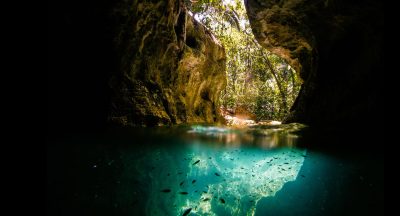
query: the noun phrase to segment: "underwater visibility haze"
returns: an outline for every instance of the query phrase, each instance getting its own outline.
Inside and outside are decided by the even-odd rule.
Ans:
[[[53,210],[61,215],[77,214],[88,215],[333,215],[353,212],[365,202],[375,202],[370,208],[380,204],[379,179],[368,174],[358,158],[359,164],[315,151],[310,150],[298,144],[302,129],[306,129],[304,125],[294,124],[267,126],[256,126],[243,129],[200,125],[158,128],[142,128],[137,131],[131,131],[103,136],[101,140],[93,137],[76,135],[55,140],[48,150],[52,153],[49,157],[49,186],[60,186],[51,197],[58,198],[67,196],[68,200],[52,200]],[[367,193],[376,193],[376,197],[365,197],[360,200],[348,200],[362,194],[351,194],[360,187]],[[345,209],[347,202],[353,202],[352,209]],[[358,182],[352,182],[354,177]],[[379,167],[383,164],[374,164]]]

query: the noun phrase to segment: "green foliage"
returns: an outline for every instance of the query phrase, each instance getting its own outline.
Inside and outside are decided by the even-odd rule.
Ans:
[[[257,120],[267,120],[271,119],[280,120],[285,116],[293,103],[300,89],[300,81],[297,77],[295,71],[281,58],[268,52],[258,44],[253,35],[242,0],[187,0],[186,4],[193,16],[211,30],[217,37],[225,47],[227,55],[227,86],[220,96],[221,103],[224,108],[234,110],[239,107],[257,116]]]

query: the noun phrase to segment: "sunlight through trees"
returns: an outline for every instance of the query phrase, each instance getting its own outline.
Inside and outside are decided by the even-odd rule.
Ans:
[[[296,73],[285,60],[271,53],[260,46],[254,37],[247,16],[243,1],[239,0],[186,0],[186,5],[192,16],[211,30],[225,47],[227,56],[227,85],[220,98],[223,112],[233,114],[231,115],[241,114],[258,121],[261,120],[282,120],[287,113],[297,97],[300,88],[301,82]]]

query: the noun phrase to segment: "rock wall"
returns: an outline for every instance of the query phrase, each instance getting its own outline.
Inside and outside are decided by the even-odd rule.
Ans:
[[[226,84],[225,66],[226,52],[214,36],[206,28],[189,16],[181,0],[137,1],[120,1],[114,9],[112,16],[115,22],[115,36],[114,40],[117,56],[118,71],[113,75],[110,84],[112,91],[112,107],[109,119],[113,122],[122,125],[134,125],[149,126],[201,122],[211,123],[219,120],[219,94]]]
[[[384,18],[383,7],[381,3],[373,0],[359,1],[335,0],[272,0],[268,1],[258,0],[246,0],[245,4],[252,28],[256,38],[261,45],[287,60],[295,69],[304,82],[298,97],[291,110],[285,122],[301,122],[313,125],[318,125],[371,122],[371,116],[381,112],[382,106],[379,95],[381,90],[380,85],[383,80],[384,63],[383,58],[383,34]],[[372,122],[377,122],[375,117]]]

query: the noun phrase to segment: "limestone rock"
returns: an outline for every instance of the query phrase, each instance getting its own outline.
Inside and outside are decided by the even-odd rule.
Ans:
[[[199,122],[206,123],[211,123],[219,120],[219,94],[226,84],[225,71],[225,51],[214,36],[205,27],[189,16],[181,0],[177,1],[172,0],[146,1],[129,1],[122,1],[116,6],[113,14],[117,27],[114,40],[118,56],[119,66],[118,73],[114,74],[110,82],[111,89],[113,90],[110,120],[120,124],[148,126]]]
[[[383,29],[384,17],[382,4],[375,0],[359,1],[324,0],[273,0],[269,1],[257,0],[246,0],[245,4],[252,28],[256,38],[261,45],[287,60],[295,69],[304,82],[298,97],[291,110],[286,122],[296,121],[311,124],[341,124],[345,122],[360,122],[379,110],[378,94],[379,88],[372,87],[382,81],[380,73],[383,69]]]

